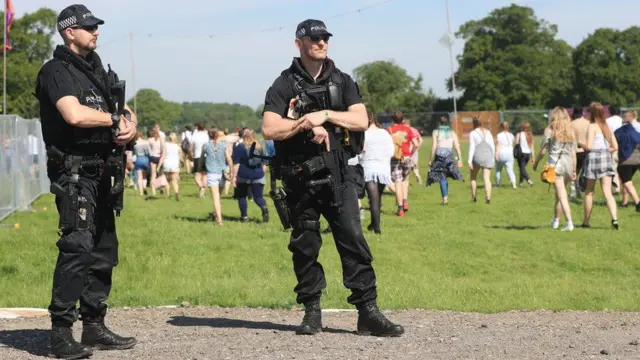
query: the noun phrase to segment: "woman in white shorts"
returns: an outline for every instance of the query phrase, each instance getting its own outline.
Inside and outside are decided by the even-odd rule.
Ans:
[[[169,182],[172,185],[176,201],[179,201],[179,183],[180,161],[182,154],[182,150],[180,146],[177,142],[177,135],[172,131],[169,136],[169,140],[165,144],[163,164],[163,171],[166,175],[168,181],[165,186],[165,191],[168,197],[170,197],[170,189]]]
[[[215,220],[218,225],[222,225],[222,215],[220,195],[220,187],[224,185],[224,179],[223,175],[225,168],[231,163],[231,155],[228,150],[226,141],[217,128],[214,127],[209,130],[209,136],[211,140],[206,143],[203,148],[203,152],[205,156],[205,163],[207,174],[207,186],[211,189],[214,206],[214,212],[210,219]]]
[[[556,194],[554,208],[554,216],[551,223],[553,229],[558,229],[560,224],[560,217],[563,212],[567,222],[562,231],[571,231],[574,229],[566,186],[576,180],[576,168],[577,162],[576,158],[577,144],[568,112],[563,107],[556,107],[551,114],[551,123],[545,130],[545,137],[536,160],[535,160],[533,168],[535,172],[545,152],[549,151],[549,158],[546,165],[554,168],[556,176],[554,184]]]

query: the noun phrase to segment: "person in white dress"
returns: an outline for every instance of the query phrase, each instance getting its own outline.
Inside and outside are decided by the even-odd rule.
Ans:
[[[369,120],[369,127],[365,134],[364,148],[360,162],[364,170],[365,189],[367,193],[371,215],[371,222],[367,229],[378,234],[381,233],[380,227],[381,197],[385,187],[392,184],[390,163],[393,156],[395,147],[391,136],[380,124],[374,115],[370,115]]]
[[[165,186],[166,195],[170,198],[170,189],[169,182],[173,188],[174,194],[176,201],[179,201],[179,184],[180,162],[182,154],[182,150],[180,146],[177,142],[177,135],[172,131],[168,137],[168,141],[163,144],[165,144],[163,164],[163,170],[167,177],[168,182]]]

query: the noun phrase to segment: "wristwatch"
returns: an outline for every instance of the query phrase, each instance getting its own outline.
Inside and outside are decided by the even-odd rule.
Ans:
[[[119,123],[120,119],[120,115],[116,113],[113,113],[112,115],[111,113],[112,127],[116,127]]]

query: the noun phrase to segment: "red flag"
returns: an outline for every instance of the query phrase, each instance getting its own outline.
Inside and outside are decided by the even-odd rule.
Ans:
[[[14,17],[14,8],[12,2],[12,0],[5,0],[5,5],[6,27],[6,36],[5,40],[4,47],[7,51],[11,51],[12,50],[12,46],[10,40],[10,33],[11,27]]]

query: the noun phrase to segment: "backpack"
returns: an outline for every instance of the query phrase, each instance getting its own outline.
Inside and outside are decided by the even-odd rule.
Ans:
[[[187,136],[185,136],[185,137],[182,141],[181,146],[182,150],[184,153],[188,153],[190,150],[190,143]]]
[[[393,158],[397,160],[398,160],[402,159],[404,154],[402,148],[403,142],[404,142],[400,136],[396,136],[395,134],[392,134],[392,137],[394,145],[394,151]]]
[[[250,150],[251,147],[245,147],[245,149],[247,156],[247,163],[246,165],[250,168],[256,168],[261,166],[262,164],[262,159],[261,159],[257,157],[251,157]],[[263,150],[258,151],[258,155],[263,155]]]
[[[482,138],[482,142],[475,147],[474,157],[473,155],[472,163],[474,167],[491,168],[495,165],[495,160],[493,152],[490,145],[486,140],[484,130],[481,133]]]
[[[391,133],[388,128],[387,130],[393,139],[394,148],[393,159],[400,160],[404,157],[404,154],[402,148],[403,144],[406,140],[406,138],[400,134],[404,134],[401,132],[397,132]]]

